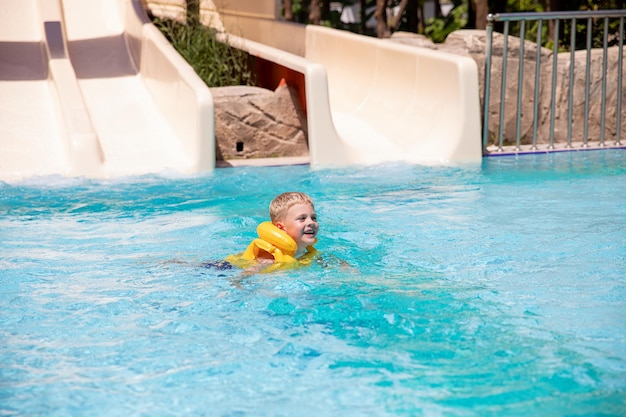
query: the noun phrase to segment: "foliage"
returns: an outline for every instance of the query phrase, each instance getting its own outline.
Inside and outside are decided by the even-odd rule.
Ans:
[[[599,48],[603,46],[604,38],[604,33],[605,19],[592,19],[591,24],[591,48]],[[574,29],[575,45],[575,49],[585,49],[587,44],[587,39],[588,23],[586,19],[585,20],[576,22],[576,26]],[[607,46],[613,46],[619,43],[619,18],[614,18],[612,19],[608,19],[608,32]],[[572,31],[571,24],[568,22],[563,31],[560,38],[562,45],[569,47],[570,43],[571,29]]]
[[[468,21],[472,0],[451,0],[453,6],[448,16],[439,16],[426,20],[424,27],[424,33],[435,42],[443,42],[450,32],[468,27],[473,27],[473,22]],[[489,9],[492,13],[529,12],[544,12],[548,9],[549,0],[487,0]],[[555,0],[562,10],[606,10],[623,8],[625,0]],[[577,21],[576,28],[571,28],[571,21],[561,21],[558,39],[560,50],[569,50],[571,30],[575,30],[575,37],[576,49],[586,48],[587,21]],[[374,32],[367,32],[362,24],[346,24],[340,20],[341,12],[332,11],[326,16],[322,16],[322,25],[376,36]],[[307,23],[310,0],[292,0],[292,8],[295,22]],[[592,48],[602,47],[604,24],[604,20],[592,21]],[[611,34],[608,46],[612,46],[618,42],[619,19],[610,19],[608,33]],[[552,48],[554,39],[550,36],[553,25],[544,22],[541,35],[543,46]],[[527,40],[536,41],[539,28],[537,20],[526,23],[525,31]],[[519,36],[521,26],[520,22],[511,22],[509,30],[510,35]],[[347,6],[356,4],[360,0],[338,0],[332,2],[342,9]],[[377,0],[365,0],[366,8],[374,8]],[[400,30],[412,30],[406,26],[406,16],[403,16]],[[397,6],[401,0],[390,0],[389,7]],[[496,31],[502,32],[503,24],[498,22],[495,26]],[[423,7],[427,0],[412,0],[417,2],[419,7]],[[365,20],[368,20],[374,12],[370,11]]]
[[[571,36],[574,31],[574,49],[586,49],[587,43],[587,32],[591,29],[591,48],[599,48],[603,46],[605,19],[592,19],[589,29],[587,19],[577,20],[573,28],[570,19],[566,19],[559,22],[559,32],[556,36],[559,51],[569,51],[571,44]],[[576,0],[565,2],[563,9],[572,10],[605,10],[617,8],[618,2],[614,0],[605,0],[601,1],[591,0]],[[542,12],[547,11],[543,5],[530,0],[509,0],[505,12]],[[554,45],[555,36],[554,32],[555,26],[553,22],[543,22],[541,36],[541,42],[542,46],[552,49]],[[608,46],[618,45],[619,40],[619,18],[608,19]],[[539,21],[528,21],[525,30],[525,39],[530,41],[537,42]],[[520,37],[521,22],[511,22],[509,34]],[[496,30],[502,31],[502,25],[496,25]]]
[[[197,20],[193,20],[187,25],[170,20],[154,18],[153,22],[161,31],[184,59],[193,67],[195,71],[209,87],[215,87],[237,85],[255,85],[254,74],[249,65],[249,58],[248,54],[219,41],[213,30],[200,24]]]
[[[444,42],[447,36],[454,31],[464,28],[467,24],[467,15],[468,9],[467,4],[460,0],[455,0],[453,3],[454,5],[450,12],[447,16],[435,17],[431,18],[426,21],[425,33],[432,41],[437,43]]]
[[[334,7],[329,11],[328,15],[323,15],[320,24],[324,26],[375,36],[375,30],[368,31],[363,22],[355,23],[346,23],[341,20],[341,11],[347,6],[351,6],[361,1],[359,0],[336,0],[332,2]],[[309,23],[309,8],[310,0],[292,0],[292,5],[293,21],[304,24]],[[376,4],[376,0],[365,0],[366,10],[371,8],[370,12],[365,14],[365,21],[369,20],[373,15]],[[282,12],[284,17],[284,8]]]
[[[308,17],[308,0],[292,0],[292,12],[294,17],[294,21],[300,23],[307,23]],[[283,13],[284,15],[284,10]]]

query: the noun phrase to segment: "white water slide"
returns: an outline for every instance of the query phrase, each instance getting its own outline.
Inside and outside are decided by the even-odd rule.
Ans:
[[[148,22],[138,0],[3,0],[0,16],[0,180],[9,181],[32,176],[53,174],[104,177],[144,174],[168,170],[189,173],[212,169],[214,165],[213,106],[210,91],[152,24]]]
[[[215,166],[214,108],[210,91],[146,17],[141,0],[4,0],[0,21],[0,180],[9,181],[39,175],[109,177],[174,171],[186,174],[213,170]],[[381,163],[391,161],[431,164],[481,161],[478,85],[476,64],[470,59],[316,26],[297,27],[296,38],[302,37],[300,52],[281,47],[281,43],[298,41],[277,30],[275,17],[258,17],[248,10],[238,11],[238,6],[259,8],[272,2],[251,2],[243,0],[226,0],[217,8],[229,31],[228,42],[303,78],[311,166]]]

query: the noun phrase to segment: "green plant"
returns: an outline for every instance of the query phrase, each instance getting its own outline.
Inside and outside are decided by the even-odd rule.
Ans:
[[[186,25],[171,20],[155,18],[153,22],[166,37],[183,58],[189,63],[204,82],[210,87],[215,87],[237,85],[255,85],[254,73],[250,68],[250,58],[248,54],[219,41],[211,28],[206,27],[195,21]]]
[[[433,42],[438,43],[444,42],[447,36],[454,31],[461,29],[467,25],[467,4],[457,0],[450,12],[447,16],[435,17],[426,20],[425,33]]]
[[[580,19],[576,21],[576,25],[572,27],[570,19],[561,19],[558,37],[558,51],[569,51],[571,44],[571,35],[574,34],[574,48],[578,50],[586,48],[588,30],[591,30],[591,48],[599,48],[603,46],[605,19],[592,19],[589,29],[587,19]],[[566,10],[606,10],[623,8],[623,3],[618,0],[572,0],[562,3]],[[545,2],[537,2],[533,0],[509,0],[505,12],[546,12]],[[610,18],[608,22],[608,46],[617,45],[619,40],[619,18]],[[552,49],[554,45],[552,30],[554,23],[543,22],[541,37],[541,42],[544,47]],[[538,21],[532,21],[526,27],[525,39],[536,42],[538,30]],[[510,26],[510,34],[516,36],[520,34],[521,22],[512,22]]]

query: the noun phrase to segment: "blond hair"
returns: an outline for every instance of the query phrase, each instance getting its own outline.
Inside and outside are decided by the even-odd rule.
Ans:
[[[283,220],[288,210],[293,206],[297,204],[309,204],[314,207],[312,199],[307,194],[300,192],[286,192],[281,194],[273,199],[270,204],[270,218],[273,224],[277,221]]]

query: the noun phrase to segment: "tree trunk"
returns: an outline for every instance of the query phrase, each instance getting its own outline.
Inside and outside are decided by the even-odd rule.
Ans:
[[[377,38],[386,38],[390,36],[390,34],[387,23],[387,15],[386,10],[387,0],[376,0],[376,8],[375,15],[377,22]]]
[[[562,0],[548,0],[547,11],[563,11],[573,8],[567,6],[566,2]],[[549,38],[554,41],[555,31],[555,20],[549,20]],[[561,33],[560,37],[563,32],[563,26],[562,24],[560,29]]]
[[[294,20],[293,15],[292,0],[284,0],[284,19],[287,21],[292,21]]]
[[[367,0],[360,0],[360,19],[359,30],[362,35],[366,32],[366,4]]]
[[[565,11],[571,9],[571,7],[567,7],[567,2],[563,0],[549,0],[548,10],[551,11]]]
[[[476,29],[476,20],[475,5],[473,0],[469,0],[467,3],[467,23],[465,28],[468,29]]]
[[[407,31],[417,33],[418,21],[418,0],[409,0],[407,5],[406,12],[407,25],[406,29]]]
[[[488,0],[471,0],[473,4],[474,8],[475,18],[475,28],[478,29],[482,29],[482,30],[486,29],[487,19],[489,12]]]
[[[441,8],[440,0],[434,0],[435,14],[436,17],[439,18],[443,16]]]
[[[507,0],[494,0],[492,4],[492,9],[489,11],[494,14],[499,13],[505,13],[507,9]],[[504,29],[504,22],[500,21],[496,21],[498,22],[494,22],[494,30],[500,33],[503,33]]]
[[[401,20],[404,13],[407,7],[408,1],[409,0],[401,0],[399,6],[398,14],[395,17],[391,28],[391,32],[393,32],[397,31],[401,23]]]
[[[319,0],[311,0],[310,7],[309,19],[309,23],[316,24],[314,25],[319,25],[319,24],[321,20],[321,11],[320,7]]]
[[[424,5],[425,4],[421,3],[417,5],[417,16],[416,33],[423,34],[425,31],[425,20]]]
[[[321,19],[323,20],[327,20],[329,19],[330,11],[330,0],[324,0],[322,1],[321,14]]]

